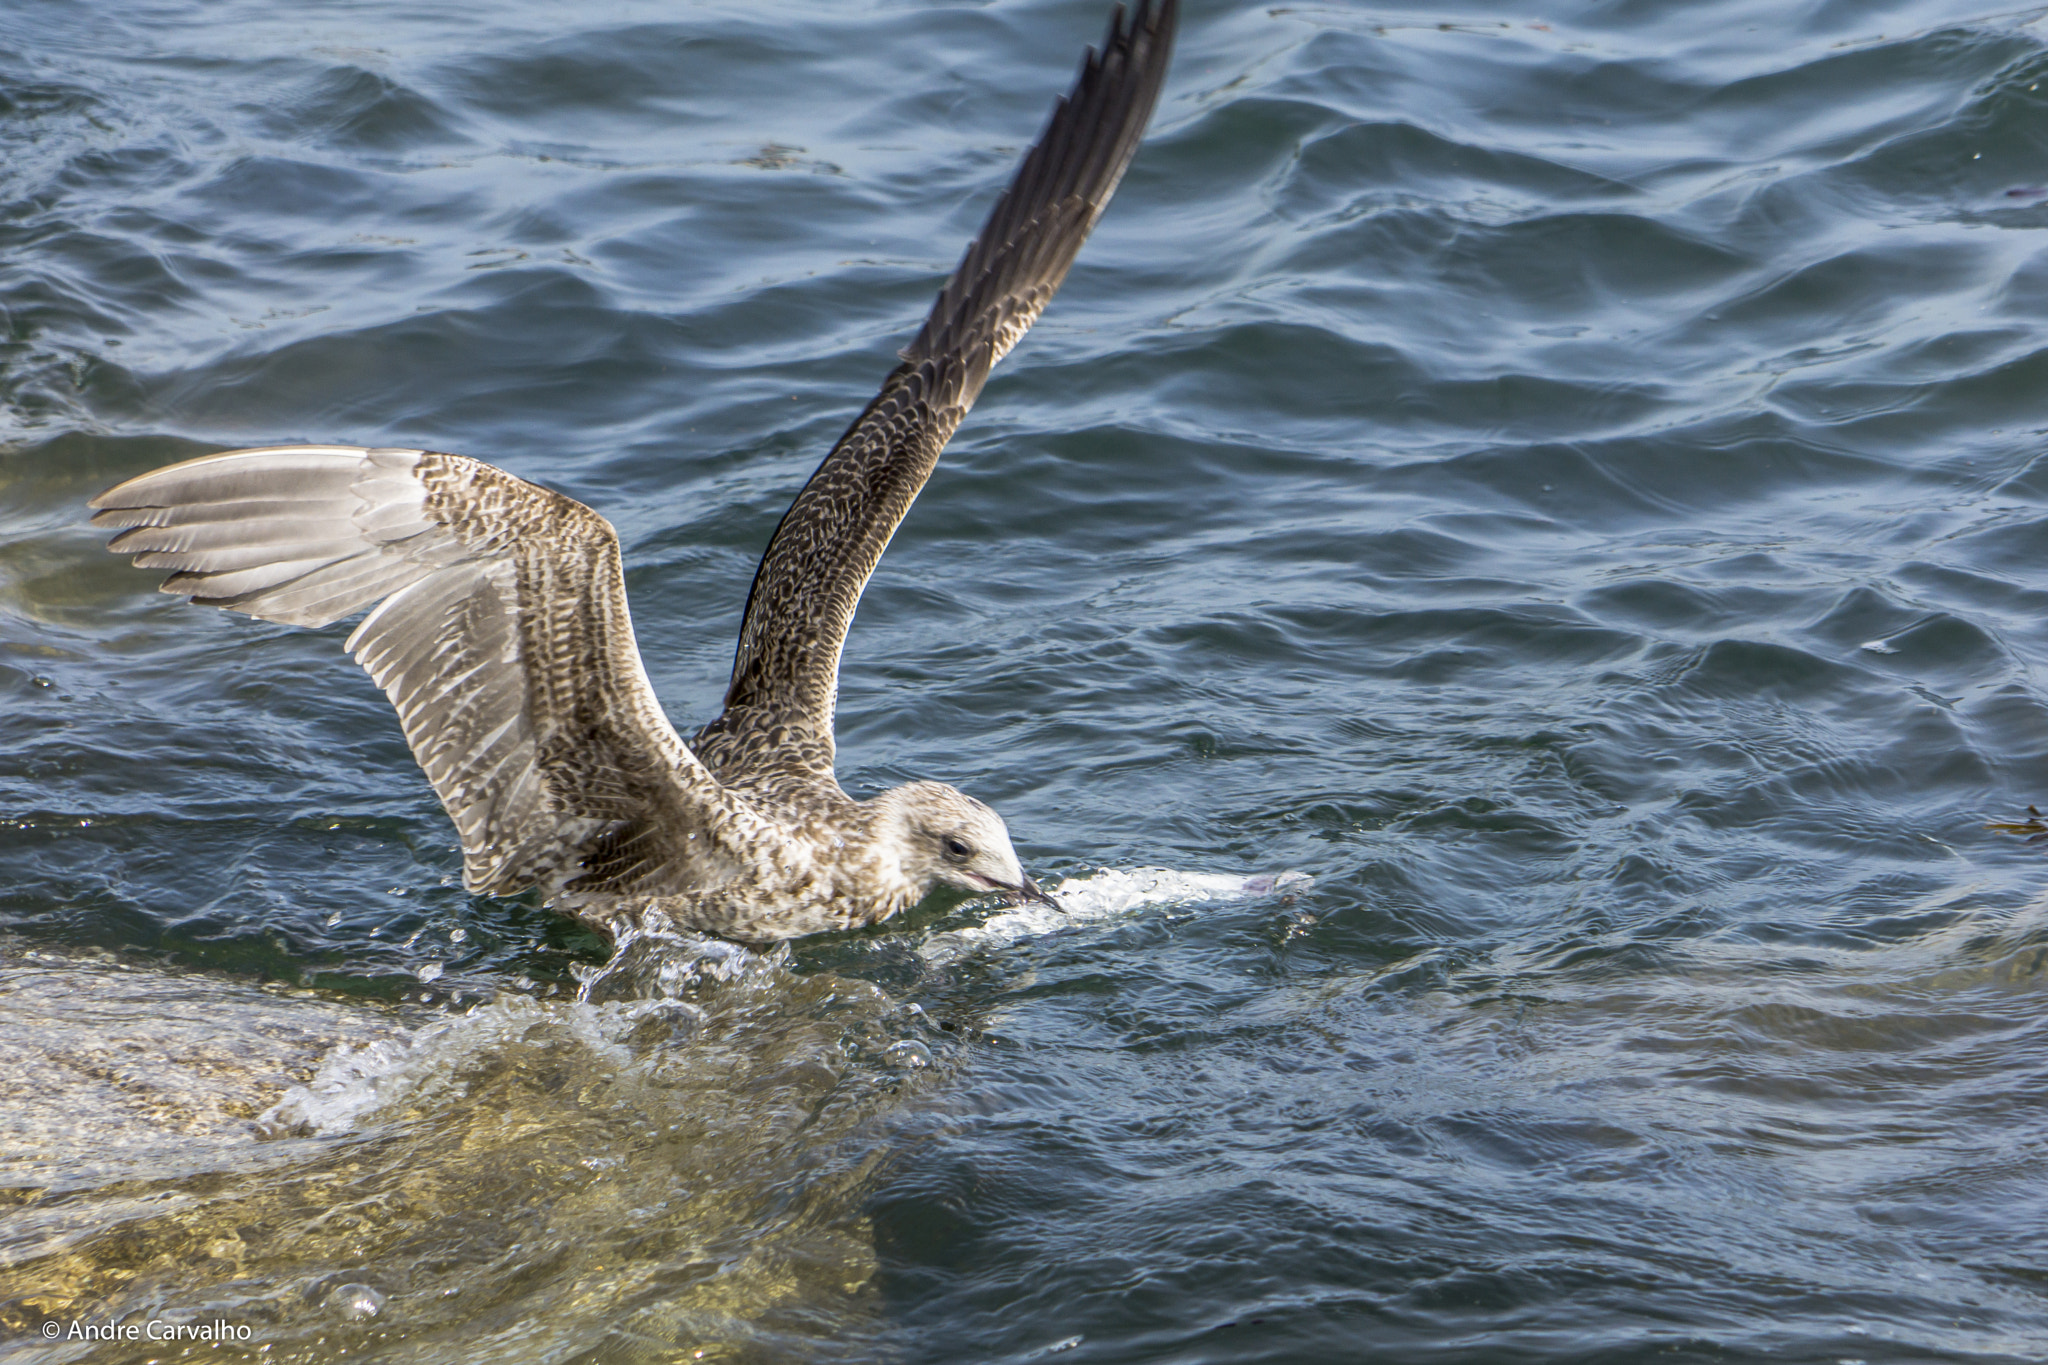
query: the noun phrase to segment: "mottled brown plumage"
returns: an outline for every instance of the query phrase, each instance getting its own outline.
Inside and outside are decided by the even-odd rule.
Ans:
[[[266,619],[317,627],[374,606],[346,644],[392,701],[413,751],[461,835],[468,887],[500,895],[539,885],[557,907],[610,931],[655,920],[758,942],[879,921],[941,885],[1039,897],[995,812],[943,783],[915,782],[857,803],[836,784],[832,733],[839,658],[857,602],[884,549],[998,360],[1019,340],[1055,293],[1134,153],[1164,80],[1176,19],[1176,0],[1144,0],[1128,23],[1119,6],[1102,53],[1093,51],[882,389],[806,483],[771,539],[752,586],[723,713],[685,745],[654,698],[633,637],[615,532],[589,507],[464,456],[414,450],[326,446],[272,447],[202,457],[133,479],[93,499],[96,524],[125,528],[108,546],[144,567],[173,569],[162,590]]]

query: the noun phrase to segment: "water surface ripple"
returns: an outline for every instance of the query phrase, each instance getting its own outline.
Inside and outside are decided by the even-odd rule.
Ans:
[[[466,897],[454,833],[341,639],[183,607],[101,548],[82,503],[116,480],[205,450],[300,439],[425,446],[482,456],[590,502],[618,525],[650,675],[685,730],[715,710],[753,563],[796,486],[873,390],[1106,16],[1101,0],[254,4],[252,0],[49,0],[0,23],[0,1085],[0,1362],[132,1357],[40,1338],[45,1321],[227,1318],[256,1336],[209,1359],[1026,1361],[2039,1362],[2048,1349],[2048,858],[1982,827],[2048,792],[2048,20],[1927,0],[1268,7],[1192,1],[1156,127],[1060,298],[990,385],[867,591],[842,677],[841,777],[853,792],[934,775],[994,802],[1042,876],[1162,867],[1219,879],[1309,875],[1258,894],[1121,902],[1056,933],[987,931],[995,907],[942,905],[784,955],[606,961],[602,946],[526,901]]]

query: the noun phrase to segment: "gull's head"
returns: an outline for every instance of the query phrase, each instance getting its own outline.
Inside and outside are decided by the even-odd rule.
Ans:
[[[1058,906],[1022,869],[1003,821],[993,809],[948,785],[923,780],[884,792],[875,803],[894,832],[896,849],[905,876],[926,892],[940,883],[974,893],[998,892]]]

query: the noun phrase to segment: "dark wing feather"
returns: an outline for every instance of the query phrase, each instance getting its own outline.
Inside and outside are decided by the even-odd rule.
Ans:
[[[859,598],[883,551],[994,366],[1038,317],[1062,281],[1129,163],[1163,86],[1175,29],[1177,0],[1144,0],[1128,23],[1119,5],[1102,52],[1088,51],[1073,91],[1058,102],[1047,125],[956,270],[900,365],[804,486],[772,537],[752,586],[723,715],[699,737],[699,746],[727,778],[799,765],[829,779],[832,765],[832,724],[840,652]],[[776,733],[776,744],[747,745],[747,736]]]
[[[646,678],[627,611],[616,535],[604,518],[573,500],[464,457],[411,450],[327,446],[255,449],[202,457],[142,475],[94,498],[95,524],[125,528],[108,546],[146,567],[175,569],[162,590],[270,620],[319,627],[378,603],[346,644],[394,703],[410,746],[460,833],[470,889],[506,895],[537,883],[552,891],[676,892],[714,887],[737,867],[731,840],[747,838],[759,819],[715,781],[668,724]]]

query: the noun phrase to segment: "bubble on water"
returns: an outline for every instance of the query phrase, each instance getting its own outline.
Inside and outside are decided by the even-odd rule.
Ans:
[[[902,1069],[919,1070],[931,1068],[934,1060],[928,1047],[916,1040],[902,1040],[891,1045],[883,1052],[884,1059],[892,1065]]]
[[[350,1321],[362,1321],[378,1316],[388,1302],[386,1296],[371,1286],[358,1283],[339,1285],[328,1295],[328,1304],[339,1316]]]
[[[342,912],[337,910],[333,912],[325,919],[324,923],[329,927],[337,926],[342,922],[343,916]]]
[[[419,980],[424,983],[429,983],[437,979],[443,974],[444,964],[437,962],[430,962],[420,966],[416,970],[416,974]]]
[[[458,943],[464,942],[468,936],[468,931],[462,927],[456,927],[449,935],[451,942]]]

